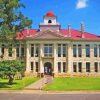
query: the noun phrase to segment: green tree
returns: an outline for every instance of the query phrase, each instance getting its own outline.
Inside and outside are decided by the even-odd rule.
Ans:
[[[0,35],[1,39],[8,40],[13,40],[16,35],[16,32],[21,31],[25,28],[28,27],[30,27],[32,23],[32,21],[27,18],[29,17],[25,17],[22,13],[23,12],[20,12],[19,8],[24,7],[25,9],[25,7],[21,2],[21,0],[0,0]]]
[[[24,63],[23,65],[20,61],[12,60],[8,60],[4,61],[1,61],[0,64],[0,75],[1,77],[5,75],[7,76],[9,80],[8,83],[9,84],[11,85],[13,83],[14,77],[15,76],[17,72],[22,73],[26,70],[25,69]]]

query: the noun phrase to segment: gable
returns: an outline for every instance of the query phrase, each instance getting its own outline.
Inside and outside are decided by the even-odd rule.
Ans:
[[[65,37],[60,33],[52,30],[43,30],[45,31],[37,32],[37,34],[32,38],[37,39],[60,39]]]

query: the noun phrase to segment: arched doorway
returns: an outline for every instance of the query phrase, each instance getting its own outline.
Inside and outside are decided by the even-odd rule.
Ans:
[[[52,64],[50,62],[46,62],[44,65],[44,74],[47,75],[52,75]]]

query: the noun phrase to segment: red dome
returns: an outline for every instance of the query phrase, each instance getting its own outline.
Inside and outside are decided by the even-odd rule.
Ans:
[[[46,15],[49,17],[55,16],[53,12],[51,11],[49,11],[49,13],[48,11]]]

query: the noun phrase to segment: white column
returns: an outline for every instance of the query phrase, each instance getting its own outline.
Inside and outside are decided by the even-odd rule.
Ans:
[[[86,61],[85,63],[86,55],[85,44],[83,42],[82,47],[82,59],[83,57],[82,66],[82,73],[85,73],[86,71]]]
[[[42,61],[43,53],[43,44],[40,44],[40,56],[39,54],[40,58],[39,57],[40,65],[40,73],[44,73],[44,66]]]
[[[71,73],[73,69],[72,70],[73,66],[72,68],[73,60],[73,52],[72,43],[69,43],[68,46],[68,72]]]
[[[30,47],[29,44],[26,44],[26,72],[30,72],[31,71],[30,64],[30,55],[29,51]]]
[[[58,45],[54,44],[54,73],[58,73],[57,60],[57,46]]]

